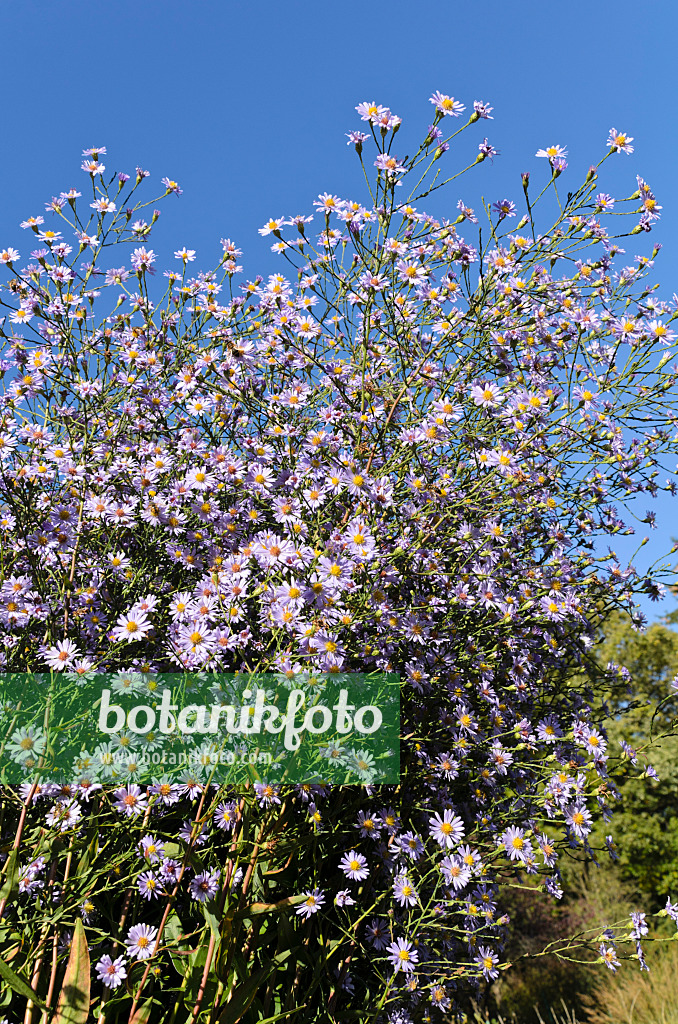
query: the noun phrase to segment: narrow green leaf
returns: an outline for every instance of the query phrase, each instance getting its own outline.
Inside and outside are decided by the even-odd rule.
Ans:
[[[138,1006],[133,1016],[130,1020],[129,1024],[147,1024],[154,1002],[153,998],[149,998],[142,1004]]]
[[[183,926],[181,921],[176,912],[177,911],[172,910],[168,917],[164,931],[164,937],[165,941],[177,941],[183,934]]]
[[[273,1024],[273,1022],[277,1022],[289,1017],[303,1009],[305,1009],[308,1004],[302,1004],[302,1005],[266,1018],[257,1023],[260,1024]]]
[[[257,992],[276,967],[272,964],[268,964],[258,970],[234,990],[232,997],[218,1018],[218,1024],[236,1024],[241,1020],[256,996]]]
[[[41,1010],[45,1009],[44,1003],[26,980],[16,973],[0,958],[0,978],[14,991],[25,998],[33,1001]]]
[[[239,919],[267,913],[277,913],[295,906],[307,899],[304,894],[300,894],[272,903],[256,902],[246,907],[236,915]]]
[[[210,901],[202,904],[203,912],[206,920],[209,925],[213,938],[218,945],[220,938],[220,925],[215,913],[216,907],[216,900],[210,900]]]
[[[77,918],[71,945],[69,958],[61,990],[59,994],[56,1012],[52,1024],[86,1024],[88,1019],[90,998],[90,962],[89,951],[82,920]]]
[[[2,872],[5,877],[5,881],[0,889],[0,900],[4,899],[7,900],[14,891],[18,892],[19,871],[18,856],[18,849],[13,849],[6,861]]]

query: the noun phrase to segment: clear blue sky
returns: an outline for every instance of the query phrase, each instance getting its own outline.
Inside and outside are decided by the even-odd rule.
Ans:
[[[395,152],[410,152],[432,118],[429,96],[436,88],[461,100],[469,110],[475,98],[493,104],[494,120],[477,123],[472,150],[485,134],[502,155],[474,170],[474,184],[460,184],[434,212],[455,216],[456,200],[521,198],[520,172],[545,173],[535,150],[556,143],[569,149],[569,167],[562,181],[577,186],[587,167],[603,155],[610,126],[634,136],[635,154],[616,158],[611,175],[600,184],[614,195],[630,195],[638,173],[648,181],[664,208],[661,221],[644,240],[664,244],[654,272],[665,299],[678,290],[678,200],[675,189],[678,143],[675,127],[677,7],[671,0],[550,3],[514,0],[405,2],[266,0],[246,4],[223,0],[22,0],[0,6],[3,72],[0,144],[0,246],[26,247],[18,221],[39,212],[52,195],[84,182],[80,154],[85,147],[106,145],[106,167],[131,173],[138,164],[151,171],[156,184],[164,174],[179,181],[185,194],[167,201],[152,244],[170,263],[171,251],[185,245],[198,251],[195,267],[210,268],[219,256],[219,237],[230,236],[246,253],[241,261],[248,277],[285,269],[256,231],[270,217],[312,212],[311,203],[324,189],[358,201],[365,196],[358,163],[343,133],[362,126],[353,107],[363,99],[387,105],[405,120]],[[656,503],[658,528],[636,562],[639,570],[669,548],[671,534],[678,536],[677,498]],[[650,619],[676,606],[672,597],[660,604],[642,604]],[[628,558],[634,547],[617,547]],[[636,543],[648,528],[640,524]]]

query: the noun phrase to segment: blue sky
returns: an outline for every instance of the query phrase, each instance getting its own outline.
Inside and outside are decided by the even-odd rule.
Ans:
[[[52,195],[82,183],[81,150],[105,144],[107,168],[132,172],[138,164],[150,171],[156,184],[165,174],[181,183],[183,196],[166,201],[152,246],[170,261],[171,251],[185,245],[198,251],[195,267],[210,268],[220,253],[219,238],[229,236],[245,251],[241,261],[248,277],[284,269],[256,230],[270,217],[312,212],[312,201],[324,190],[360,200],[366,198],[359,165],[343,133],[362,126],[354,108],[363,99],[385,104],[404,119],[396,153],[411,152],[431,121],[433,108],[427,99],[436,88],[459,99],[470,109],[475,98],[492,104],[494,120],[480,122],[464,154],[475,150],[485,134],[501,155],[426,209],[438,215],[456,216],[456,200],[521,198],[520,171],[545,174],[535,150],[558,142],[570,151],[563,184],[577,186],[589,165],[603,156],[610,126],[634,136],[635,153],[609,161],[601,187],[614,195],[630,195],[638,173],[649,182],[663,207],[661,221],[642,241],[664,245],[654,271],[665,299],[678,290],[678,201],[675,197],[678,134],[671,129],[677,97],[674,53],[678,16],[671,0],[593,4],[576,0],[563,4],[511,0],[402,2],[269,0],[243,4],[221,0],[120,0],[110,5],[88,0],[22,0],[0,8],[4,82],[0,144],[0,245],[23,248],[19,220],[39,212]],[[640,569],[669,549],[671,535],[678,536],[675,499],[656,502],[658,528],[634,564]],[[650,620],[676,606],[671,596],[661,604],[643,603]],[[628,558],[648,527],[639,526],[635,544],[617,547]],[[460,154],[447,154],[454,169],[462,166]]]

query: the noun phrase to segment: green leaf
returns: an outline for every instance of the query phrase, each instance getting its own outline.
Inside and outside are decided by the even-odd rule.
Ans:
[[[308,1004],[302,1004],[302,1005],[266,1018],[258,1023],[261,1024],[273,1024],[273,1022],[277,1022],[289,1017],[303,1009],[305,1009]]]
[[[35,991],[25,979],[16,973],[0,958],[0,978],[14,991],[25,998],[31,1000],[42,1010],[46,1009],[43,1002]]]
[[[2,872],[5,877],[5,881],[0,889],[0,900],[4,899],[8,900],[13,893],[18,891],[19,874],[18,853],[18,849],[13,849],[6,861]]]
[[[89,951],[82,920],[78,917],[75,927],[67,967],[58,1000],[56,1013],[52,1024],[86,1024],[89,1012],[90,992],[90,962]]]
[[[231,999],[218,1018],[218,1024],[237,1024],[242,1018],[253,1001],[259,989],[275,969],[275,964],[268,964],[260,968],[243,983],[235,988]]]
[[[153,1006],[155,1001],[153,998],[149,998],[143,1004],[139,1005],[129,1023],[130,1024],[147,1024]]]
[[[97,851],[98,836],[96,834],[89,845],[84,851],[78,863],[76,871],[76,876],[82,876],[86,874],[92,862],[96,859]]]
[[[214,911],[216,910],[216,900],[210,900],[202,905],[205,918],[209,926],[216,943],[218,944],[220,939],[220,926],[219,921]]]
[[[256,902],[246,907],[235,916],[238,918],[246,918],[260,914],[275,913],[288,909],[303,902],[306,898],[304,894],[300,894],[272,903]]]

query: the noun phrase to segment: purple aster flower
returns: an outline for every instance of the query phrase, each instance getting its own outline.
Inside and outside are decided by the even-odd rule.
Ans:
[[[512,217],[516,215],[516,208],[515,203],[507,199],[503,199],[492,204],[492,209],[502,220],[506,217]]]
[[[553,715],[548,715],[537,725],[537,736],[542,742],[555,743],[558,738],[562,737],[563,733],[562,729]]]
[[[358,816],[358,822],[353,826],[360,830],[361,837],[368,837],[375,840],[379,839],[379,830],[382,824],[381,819],[376,815],[372,815],[361,810]]]
[[[444,858],[440,864],[440,869],[448,883],[456,890],[461,890],[467,886],[471,878],[471,870],[463,861],[460,857],[453,855]]]
[[[161,178],[161,182],[165,187],[167,191],[173,193],[177,195],[181,195],[183,190],[178,186],[177,182],[166,177]]]
[[[394,898],[399,902],[401,907],[406,906],[413,906],[417,904],[418,900],[418,895],[414,887],[408,877],[405,875],[397,878],[393,884],[393,890]]]
[[[322,890],[316,888],[311,891],[307,891],[302,894],[307,898],[296,909],[296,915],[307,918],[318,912],[319,908],[325,901],[325,897]]]
[[[162,859],[164,855],[164,843],[159,841],[153,835],[148,835],[142,838],[140,844],[142,855],[152,863]]]
[[[478,148],[481,155],[485,158],[489,157],[493,163],[493,156],[499,155],[499,151],[497,150],[489,143],[487,138],[485,138],[482,143],[479,144]]]
[[[464,837],[465,831],[462,819],[456,815],[449,808],[444,810],[442,818],[438,812],[429,821],[429,833],[441,847],[450,849],[461,842]]]
[[[424,850],[424,846],[421,838],[411,831],[407,831],[400,836],[397,841],[397,846],[400,852],[409,857],[415,861],[419,860]]]
[[[126,787],[122,787],[115,791],[115,807],[117,811],[127,816],[135,816],[146,810],[147,804],[147,795],[143,793],[140,787],[136,784],[132,783]]]
[[[476,958],[476,963],[482,968],[484,976],[486,980],[493,980],[497,978],[499,973],[496,967],[499,958],[489,947],[483,946],[479,946]]]
[[[509,827],[502,835],[500,841],[504,847],[510,859],[525,861],[528,857],[532,855],[532,848],[530,842],[524,838],[524,830],[517,827]]]
[[[337,892],[335,899],[336,905],[340,907],[346,906],[355,905],[356,901],[352,897],[348,888]]]
[[[220,872],[216,871],[212,872],[203,871],[191,880],[189,887],[190,892],[193,899],[200,902],[205,902],[215,897],[218,891],[218,887]]]
[[[113,989],[119,987],[123,980],[127,975],[124,956],[120,956],[113,961],[109,955],[104,955],[96,965],[96,969],[99,979],[108,988]]]
[[[278,795],[279,787],[275,786],[270,783],[264,782],[256,782],[254,787],[260,806],[265,807],[282,803]]]
[[[163,888],[156,874],[152,871],[142,872],[138,877],[137,882],[140,893],[146,900],[157,899],[163,890]]]
[[[154,783],[150,786],[148,791],[149,795],[158,796],[165,805],[171,805],[179,801],[181,795],[180,788],[176,784],[163,780]]]
[[[356,148],[357,152],[361,152],[363,143],[370,137],[366,133],[355,131],[350,132],[346,133],[348,140],[348,145],[353,144]]]
[[[482,101],[474,101],[473,105],[474,107],[474,112],[479,115],[480,118],[485,119],[493,119],[490,114],[490,113],[494,108],[488,104]]]
[[[607,144],[613,151],[619,152],[623,152],[629,155],[633,152],[633,148],[630,144],[634,139],[622,132],[617,132],[615,128],[610,128]]]
[[[407,972],[413,971],[418,958],[418,952],[408,940],[400,938],[388,946],[389,957],[396,973],[400,970]]]
[[[611,945],[600,944],[599,949],[599,953],[603,962],[604,962],[609,969],[615,972],[620,965],[620,961],[618,960],[615,947]]]
[[[565,809],[565,820],[576,836],[583,837],[589,834],[591,830],[592,817],[585,805],[576,802]]]
[[[204,823],[197,824],[189,820],[185,820],[179,832],[179,837],[188,843],[193,842],[194,845],[203,845],[207,839]]]
[[[131,927],[125,941],[127,948],[128,955],[133,959],[139,959],[144,960],[150,958],[153,954],[155,950],[155,942],[158,932],[157,928],[144,924],[140,924]]]
[[[646,920],[646,916],[645,912],[631,912],[630,916],[633,927],[630,934],[630,937],[637,940],[648,934],[649,929]]]
[[[160,877],[162,881],[168,884],[177,882],[181,868],[180,862],[172,858],[164,858],[160,868]]]
[[[229,831],[233,826],[236,816],[236,805],[235,801],[219,804],[214,815],[214,823],[216,827],[224,831]]]
[[[678,904],[672,904],[669,897],[667,897],[667,901],[664,909],[667,915],[671,917],[674,922],[678,925]]]
[[[376,950],[381,950],[387,948],[387,941],[389,937],[389,928],[386,922],[380,919],[374,918],[366,928],[366,938]]]
[[[344,874],[351,880],[364,880],[369,874],[369,870],[365,856],[353,850],[344,855],[339,865]]]

